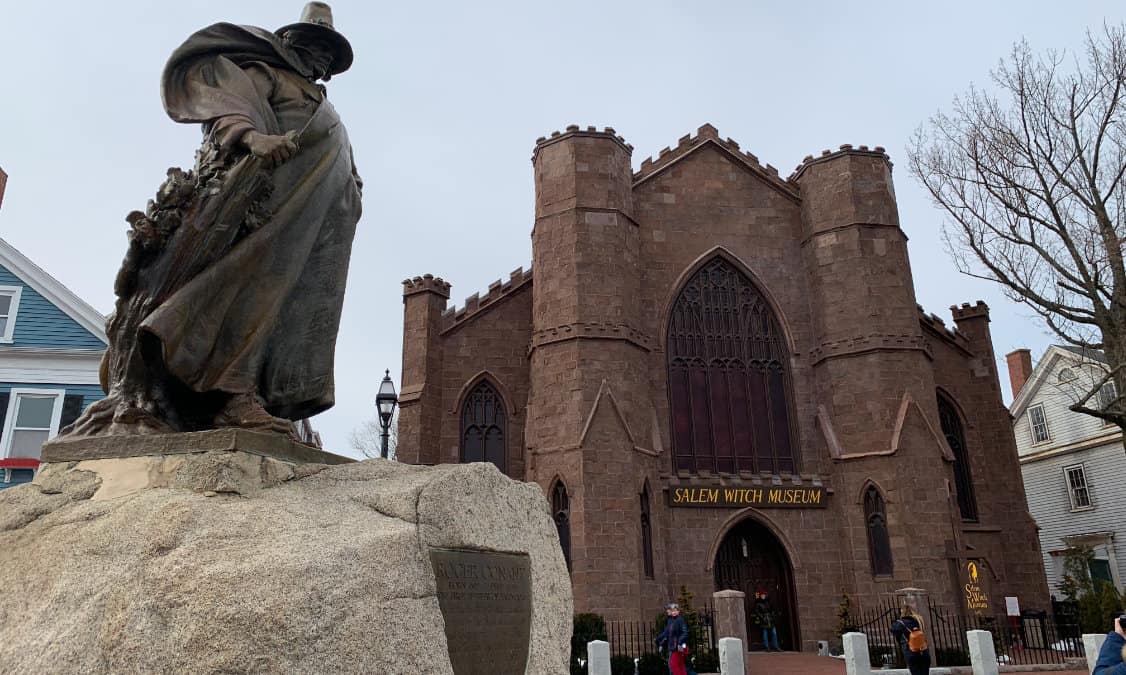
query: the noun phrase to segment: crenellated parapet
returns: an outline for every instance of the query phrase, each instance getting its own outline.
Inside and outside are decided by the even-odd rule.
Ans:
[[[655,156],[644,159],[638,171],[632,175],[635,185],[654,176],[705,144],[712,144],[724,151],[768,183],[784,192],[793,198],[797,198],[797,186],[789,183],[781,178],[777,169],[769,164],[762,164],[752,152],[741,150],[740,145],[731,138],[722,139],[717,129],[710,124],[706,123],[698,128],[695,135],[687,134],[681,137],[675,147],[665,147]]]
[[[411,279],[406,279],[402,281],[404,297],[425,292],[432,292],[448,299],[450,295],[451,284],[438,277],[431,274],[426,274],[421,276],[417,276]]]
[[[820,156],[807,155],[786,180],[792,183],[797,183],[805,171],[812,166],[837,159],[847,155],[879,158],[885,160],[889,168],[893,166],[883,146],[876,146],[870,149],[867,145],[854,146],[850,144],[842,144],[837,151],[826,149],[821,151]]]
[[[441,332],[445,332],[463,324],[468,320],[494,306],[532,282],[532,270],[520,267],[511,272],[507,280],[498,279],[489,284],[487,292],[483,295],[475,293],[466,298],[463,305],[459,308],[451,307],[443,311]]]
[[[919,321],[924,330],[948,343],[967,350],[971,347],[966,336],[957,329],[948,327],[944,319],[933,313],[928,313],[921,305],[917,305]]]
[[[990,311],[988,306],[983,300],[977,300],[974,304],[966,303],[962,303],[961,306],[954,305],[950,306],[950,310],[953,316],[955,321],[962,321],[968,319],[984,317],[988,319]]]
[[[535,162],[543,148],[568,139],[577,137],[600,138],[608,138],[614,140],[628,153],[632,153],[634,147],[626,142],[623,136],[619,135],[613,127],[605,127],[600,131],[596,126],[587,126],[584,130],[578,125],[573,124],[566,127],[565,131],[554,131],[549,136],[537,138],[533,152],[532,161]]]

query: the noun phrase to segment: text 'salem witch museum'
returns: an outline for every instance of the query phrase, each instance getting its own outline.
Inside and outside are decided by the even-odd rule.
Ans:
[[[954,329],[918,307],[892,183],[892,166],[883,149],[846,146],[807,160],[786,180],[707,124],[633,173],[630,147],[613,131],[574,127],[537,142],[532,159],[536,190],[532,271],[517,270],[456,310],[447,308],[450,284],[428,275],[404,282],[405,325],[398,459],[423,464],[490,461],[512,477],[540,483],[552,507],[572,576],[576,612],[597,612],[609,619],[648,619],[684,585],[702,602],[715,590],[767,588],[779,613],[782,646],[809,650],[834,633],[842,592],[862,602],[907,586],[925,589],[940,604],[967,610],[965,569],[974,568],[991,613],[1004,615],[1004,596],[1018,596],[1022,608],[1048,609],[1049,600],[1034,523],[1028,513],[1010,420],[1001,398],[985,304],[953,307]]]

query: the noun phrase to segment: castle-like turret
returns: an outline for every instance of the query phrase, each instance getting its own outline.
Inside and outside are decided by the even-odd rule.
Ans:
[[[632,216],[631,148],[613,130],[573,127],[538,141],[533,158],[536,193],[536,220],[532,236],[534,280],[529,402],[526,438],[533,476],[550,492],[560,479],[569,493],[572,559],[576,609],[614,614],[637,602],[637,581],[631,577],[626,594],[606,585],[623,583],[622,571],[638,566],[636,547],[621,545],[637,536],[636,492],[630,488],[637,474],[634,431],[641,427],[641,402],[634,399],[645,390],[648,338],[640,333],[639,229]],[[601,527],[583,527],[586,522],[601,522]]]
[[[450,283],[428,274],[403,281],[404,333],[413,337],[404,343],[396,456],[399,461],[417,464],[434,464],[441,461],[439,455],[442,412],[441,380],[443,349],[439,338],[442,316],[450,295]]]

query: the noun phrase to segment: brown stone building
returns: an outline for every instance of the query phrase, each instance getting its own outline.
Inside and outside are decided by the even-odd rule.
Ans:
[[[533,156],[536,192],[532,271],[517,270],[456,310],[447,306],[450,284],[428,275],[404,282],[405,325],[398,457],[412,463],[492,461],[510,476],[539,483],[554,510],[572,573],[576,611],[595,611],[613,620],[649,617],[683,585],[703,599],[719,588],[768,589],[781,612],[782,646],[807,649],[832,634],[842,593],[864,600],[907,587],[923,587],[942,605],[964,604],[965,571],[972,560],[992,612],[1003,613],[1004,596],[1017,595],[1025,608],[1047,609],[1048,597],[1034,523],[1028,514],[1009,416],[1002,402],[990,336],[988,308],[982,303],[953,307],[954,329],[918,308],[892,183],[892,166],[882,148],[846,146],[805,160],[788,180],[706,124],[633,172],[630,146],[612,130],[570,128],[537,141]]]

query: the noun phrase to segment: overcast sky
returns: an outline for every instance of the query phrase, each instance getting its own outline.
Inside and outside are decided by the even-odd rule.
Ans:
[[[918,300],[925,308],[949,320],[948,305],[983,299],[992,307],[993,334],[1006,395],[1005,352],[1029,346],[1037,358],[1052,340],[1028,310],[1005,300],[994,285],[957,275],[940,241],[941,216],[906,171],[905,145],[914,128],[972,83],[988,85],[988,71],[1024,36],[1037,49],[1079,47],[1086,28],[1122,21],[1121,2],[942,2],[628,2],[338,2],[332,2],[337,28],[349,38],[356,54],[353,69],[329,82],[330,97],[346,123],[365,184],[364,212],[355,241],[336,359],[337,406],[314,420],[329,450],[349,455],[348,433],[373,415],[373,397],[385,367],[399,384],[402,331],[401,280],[428,272],[452,281],[455,304],[530,260],[533,190],[530,156],[536,138],[571,124],[613,126],[634,146],[634,166],[707,121],[786,176],[804,156],[845,143],[886,146],[893,161],[902,225],[908,236]],[[102,312],[113,309],[112,280],[126,246],[124,214],[144,207],[170,166],[191,167],[200,130],[168,120],[159,101],[159,74],[168,55],[193,31],[218,20],[277,28],[298,19],[303,2],[208,0],[112,2],[6,2],[0,22],[0,165],[11,175],[0,216],[0,235]]]

